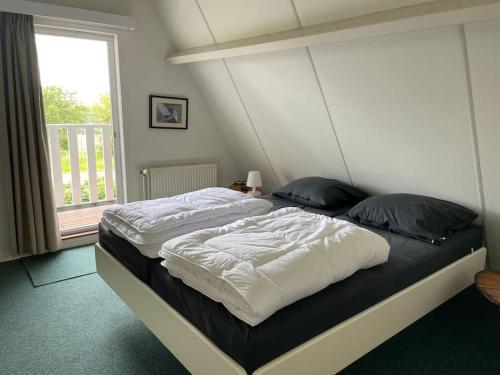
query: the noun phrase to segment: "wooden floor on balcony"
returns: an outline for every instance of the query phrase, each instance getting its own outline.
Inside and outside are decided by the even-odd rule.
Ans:
[[[63,239],[72,238],[97,233],[97,226],[101,219],[103,211],[112,205],[102,205],[98,206],[58,212],[59,225],[62,236]],[[82,231],[74,231],[78,228],[82,228]],[[69,231],[73,232],[70,234],[64,234]],[[94,228],[89,228],[89,226],[94,226]]]

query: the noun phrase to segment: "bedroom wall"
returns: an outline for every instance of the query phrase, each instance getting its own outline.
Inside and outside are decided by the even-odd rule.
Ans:
[[[484,187],[485,213],[488,236],[488,246],[493,250],[490,254],[491,264],[500,270],[500,251],[497,251],[500,243],[500,190],[500,175],[499,171],[500,151],[500,115],[499,98],[500,76],[500,20],[465,25],[465,29],[470,65],[474,110],[477,129],[479,151],[481,164],[482,180]]]
[[[153,165],[174,164],[189,162],[214,161],[219,163],[219,183],[225,187],[235,180],[243,178],[245,170],[240,169],[229,151],[205,101],[187,67],[183,66],[171,66],[164,63],[165,51],[171,48],[168,36],[153,1],[114,0],[109,1],[67,0],[45,0],[51,3],[133,16],[138,24],[135,31],[118,31],[118,41],[123,118],[124,159],[126,168],[126,183],[129,201],[141,199],[141,188],[139,176],[139,169]],[[150,93],[180,96],[187,96],[190,100],[189,129],[185,131],[169,130],[154,130],[148,128],[148,97]],[[0,231],[0,259],[10,256],[11,250],[3,243],[7,235]],[[8,218],[0,216],[0,227],[5,229]]]
[[[239,162],[244,168],[251,166],[262,170],[266,187],[271,190],[298,177],[317,174],[349,181],[374,193],[411,192],[452,200],[482,212],[484,185],[491,266],[500,268],[500,239],[493,229],[500,215],[498,184],[492,170],[497,151],[494,146],[498,137],[487,123],[497,117],[498,106],[486,100],[498,82],[493,79],[485,89],[483,80],[491,79],[490,75],[470,74],[465,34],[473,33],[472,29],[456,26],[285,51],[189,64],[217,119],[234,149],[241,150]],[[413,1],[360,0],[356,1],[260,0],[249,2],[242,0],[156,0],[166,26],[178,50],[264,34],[423,2]],[[497,74],[498,58],[491,50],[498,51],[479,42],[480,36],[476,40],[477,49],[495,62],[487,62],[470,46],[468,53],[477,53],[477,64],[485,64]],[[473,106],[480,96],[486,103]],[[490,114],[481,120],[478,110]],[[478,88],[473,98],[470,85]],[[479,140],[475,139],[477,121]],[[473,29],[479,36],[485,31]]]

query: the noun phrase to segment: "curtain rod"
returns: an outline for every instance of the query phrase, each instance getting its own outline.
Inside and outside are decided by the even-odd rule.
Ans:
[[[109,13],[58,5],[25,0],[0,0],[0,11],[32,15],[39,19],[57,20],[67,22],[102,27],[125,30],[135,30],[135,19],[132,17]]]

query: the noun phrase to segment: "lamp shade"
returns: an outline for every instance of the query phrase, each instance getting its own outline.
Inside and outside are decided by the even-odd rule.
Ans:
[[[260,187],[262,186],[262,182],[260,172],[258,171],[249,171],[247,179],[246,186],[253,188]]]

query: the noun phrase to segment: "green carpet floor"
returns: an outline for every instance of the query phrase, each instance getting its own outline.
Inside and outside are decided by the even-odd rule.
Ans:
[[[152,374],[184,375],[188,373],[101,279],[96,273],[34,288],[20,260],[5,263],[0,263],[0,374],[12,375],[23,374]],[[367,355],[343,371],[343,375],[366,374],[374,375],[381,374],[421,375],[426,374],[500,374],[500,308],[486,301],[475,289],[471,287]]]
[[[93,246],[86,246],[77,248],[24,258],[22,262],[30,276],[34,286],[40,286],[96,272],[95,261],[95,254]]]

